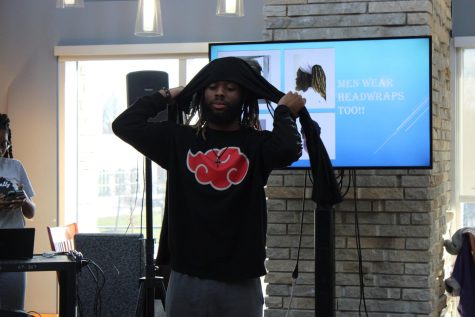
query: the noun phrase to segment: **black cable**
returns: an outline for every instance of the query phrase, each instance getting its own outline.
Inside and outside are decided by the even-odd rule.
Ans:
[[[340,179],[339,184],[340,192],[342,192],[344,182],[345,178],[345,171],[343,168],[341,171],[340,169],[339,175]],[[348,188],[348,185],[347,186]]]
[[[146,162],[147,158],[145,157],[144,156],[142,168],[143,166],[142,173],[143,185],[142,196],[140,216],[140,234],[143,234],[143,221],[144,209],[144,205],[146,197],[145,198],[146,194]]]
[[[307,182],[308,170],[305,170],[304,179],[304,185],[302,203],[300,226],[299,240],[297,249],[297,253],[296,264],[294,269],[292,273],[292,284],[290,298],[286,314],[286,317],[287,317],[290,311],[292,301],[293,297],[294,288],[296,283],[296,279],[298,278],[299,270],[298,263],[299,265],[300,255],[301,245],[303,233],[303,228],[305,208],[306,192],[307,186]]]
[[[89,259],[84,259],[83,261],[86,265],[86,267],[90,274],[96,285],[95,295],[94,302],[93,311],[95,317],[102,317],[102,298],[101,293],[103,289],[106,282],[106,278],[104,273],[100,266],[93,261]],[[79,312],[79,316],[86,317],[83,312],[83,306],[80,297],[79,292],[77,289],[78,308]],[[91,264],[95,271],[94,273],[90,266]],[[102,276],[102,282],[100,281]],[[79,286],[79,283],[76,284]]]
[[[312,173],[309,173],[308,176],[310,181],[313,187],[314,183],[313,177]]]
[[[99,273],[100,271],[102,278],[103,282],[102,284],[98,283],[97,284],[95,301],[94,310],[96,316],[101,317],[102,315],[102,298],[101,293],[106,281],[105,275],[103,271],[94,261],[90,261],[91,264],[96,268],[96,272]],[[99,277],[99,274],[96,275]]]
[[[342,192],[342,196],[343,198],[346,196],[350,189],[352,183],[353,175],[352,171],[350,170],[349,169],[348,182],[346,186],[346,188],[344,192]],[[340,190],[341,192],[343,188],[344,178],[344,171],[342,171],[341,174],[341,179],[339,185],[340,183]]]
[[[305,210],[305,201],[306,197],[305,197],[307,185],[307,180],[308,170],[305,170],[304,181],[304,186],[302,202],[302,209],[300,224],[300,228],[299,241],[297,250],[297,254],[296,265],[294,270],[292,274],[293,279],[297,279],[298,275],[298,265],[300,257],[301,244],[302,240],[303,232],[304,214]]]
[[[359,307],[358,312],[361,317],[361,306],[364,305],[364,311],[366,316],[368,316],[367,307],[366,308],[365,290],[363,269],[362,262],[361,245],[359,224],[357,204],[356,177],[356,170],[350,171],[350,177],[352,174],[353,190],[354,195],[353,199],[354,203],[355,219],[355,235],[357,252],[358,260],[359,279],[360,287],[359,285],[360,291],[360,296]]]
[[[33,311],[29,311],[26,313],[30,315],[33,316],[33,315],[30,314],[33,314],[37,315],[37,317],[42,317],[42,316],[39,312]]]
[[[336,177],[338,188],[340,189],[340,193],[341,191],[343,186],[344,172],[345,174],[344,169],[340,169],[337,174]]]
[[[96,317],[101,317],[101,313],[99,312],[100,306],[100,304],[99,304],[101,300],[100,297],[100,287],[99,278],[98,274],[97,267],[94,266],[95,271],[96,269],[95,275],[90,266],[87,266],[88,269],[91,274],[96,282],[96,287],[94,301],[93,309],[94,315]]]

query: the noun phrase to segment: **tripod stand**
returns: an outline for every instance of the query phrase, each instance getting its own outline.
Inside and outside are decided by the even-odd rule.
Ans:
[[[161,299],[163,307],[165,308],[165,296],[166,292],[163,280],[163,277],[156,276],[155,272],[154,255],[153,221],[152,185],[152,178],[151,163],[150,159],[145,158],[145,173],[146,195],[146,243],[145,247],[146,251],[146,256],[145,277],[140,278],[139,283],[139,293],[138,302],[136,308],[136,317],[154,317],[154,310],[155,290],[159,291],[159,298]]]

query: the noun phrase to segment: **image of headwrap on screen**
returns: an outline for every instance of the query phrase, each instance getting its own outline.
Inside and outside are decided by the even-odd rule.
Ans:
[[[213,60],[202,69],[185,87],[178,97],[177,102],[179,106],[183,110],[189,110],[193,99],[196,93],[201,91],[211,83],[219,81],[231,81],[236,83],[252,94],[256,99],[265,99],[277,103],[284,94],[275,87],[259,74],[245,61],[236,57],[224,57]]]

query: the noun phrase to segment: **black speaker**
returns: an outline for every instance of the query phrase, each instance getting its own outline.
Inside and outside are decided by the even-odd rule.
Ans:
[[[82,252],[84,261],[93,261],[97,266],[91,263],[84,266],[78,276],[78,304],[79,316],[84,317],[96,316],[99,309],[102,317],[134,317],[139,294],[139,279],[144,275],[145,259],[144,239],[142,234],[104,233],[77,233],[74,238],[76,251]]]
[[[132,105],[137,99],[143,96],[149,95],[159,90],[164,87],[168,88],[169,85],[168,80],[168,73],[161,71],[145,70],[147,71],[139,71],[131,72],[126,75],[127,93],[127,98],[128,106]]]

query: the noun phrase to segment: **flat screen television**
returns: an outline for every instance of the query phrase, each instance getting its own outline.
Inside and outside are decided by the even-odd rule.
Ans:
[[[426,169],[432,167],[431,122],[431,36],[414,37],[354,39],[216,43],[209,43],[209,60],[227,56],[236,56],[244,59],[270,82],[283,92],[298,91],[307,99],[306,106],[312,117],[321,126],[321,136],[334,168],[341,169],[387,169],[397,168]],[[272,117],[264,102],[260,102],[260,118],[263,129],[272,130]],[[306,168],[310,166],[308,154],[305,150],[301,158],[289,168]]]

